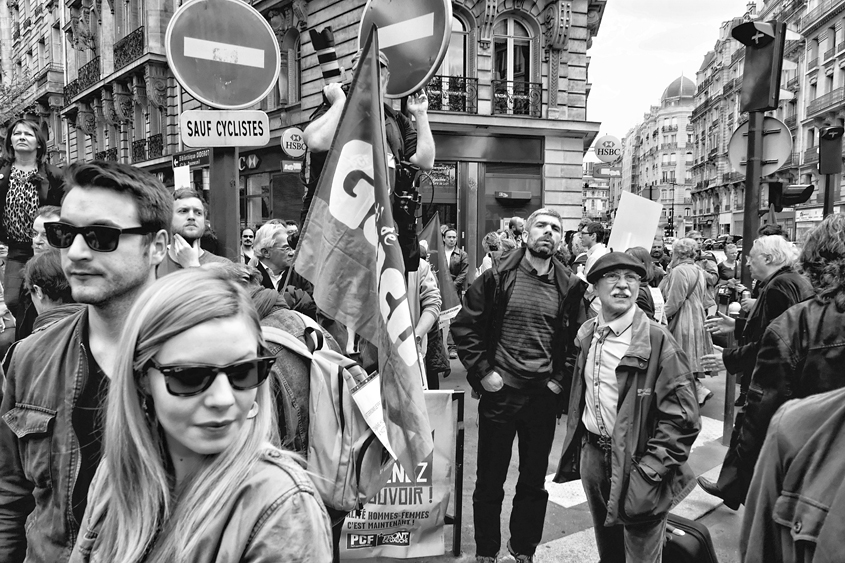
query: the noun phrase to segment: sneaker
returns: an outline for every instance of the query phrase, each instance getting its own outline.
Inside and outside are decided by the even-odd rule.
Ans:
[[[449,358],[452,359],[458,359],[458,355],[456,350],[451,350],[449,353]]]
[[[529,555],[525,554],[519,554],[514,551],[511,546],[510,539],[507,544],[507,548],[509,553],[514,557],[516,563],[534,563],[534,554]]]
[[[700,406],[704,406],[709,399],[713,397],[713,392],[707,388],[696,379],[696,393],[698,402]]]
[[[495,556],[483,556],[477,555],[476,558],[476,563],[497,563],[497,557]]]

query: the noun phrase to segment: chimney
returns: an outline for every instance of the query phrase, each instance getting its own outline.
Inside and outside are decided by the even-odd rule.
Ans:
[[[752,0],[747,3],[747,14],[751,16],[757,15],[756,14],[756,2]]]

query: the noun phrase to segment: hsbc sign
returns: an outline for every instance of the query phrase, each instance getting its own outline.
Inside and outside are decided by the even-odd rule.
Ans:
[[[622,145],[619,139],[610,135],[606,135],[597,139],[595,145],[595,154],[600,161],[607,163],[613,162],[621,158],[622,154]]]
[[[303,140],[303,131],[295,127],[290,127],[283,132],[281,140],[281,147],[285,154],[292,158],[299,158],[303,156],[307,150],[307,146]]]

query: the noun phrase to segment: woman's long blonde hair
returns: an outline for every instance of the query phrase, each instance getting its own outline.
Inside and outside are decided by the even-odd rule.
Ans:
[[[259,458],[258,452],[269,443],[278,444],[274,410],[268,383],[262,384],[257,391],[258,414],[243,425],[239,435],[225,451],[207,457],[193,475],[176,491],[163,432],[154,417],[144,411],[145,394],[140,384],[141,369],[169,339],[207,321],[244,315],[259,344],[263,344],[258,318],[250,299],[242,288],[213,272],[193,267],[164,277],[145,290],[130,311],[121,338],[120,349],[127,352],[120,358],[110,385],[104,435],[104,452],[96,487],[89,496],[89,507],[102,499],[106,504],[94,550],[95,560],[128,563],[189,562],[222,503],[245,479]]]

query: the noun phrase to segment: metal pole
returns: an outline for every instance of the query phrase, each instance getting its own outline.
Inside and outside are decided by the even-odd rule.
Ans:
[[[760,184],[762,169],[762,148],[764,112],[760,111],[751,111],[749,115],[749,123],[745,188],[745,209],[743,225],[743,257],[749,256],[753,242],[756,238],[760,220],[759,214]],[[747,260],[742,259],[741,263],[742,267],[741,283],[749,289],[752,285],[752,279]]]
[[[823,208],[823,218],[833,213],[834,200],[833,187],[833,182],[834,174],[825,174],[825,188]]]

